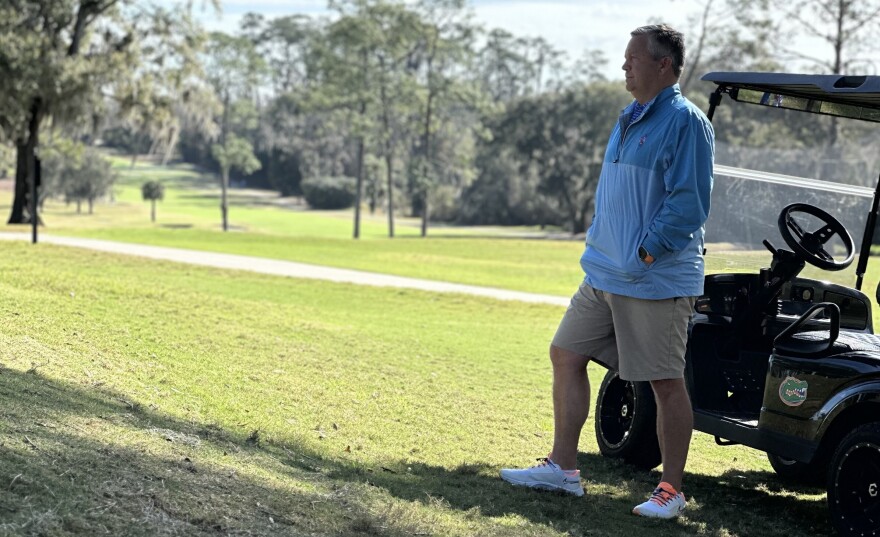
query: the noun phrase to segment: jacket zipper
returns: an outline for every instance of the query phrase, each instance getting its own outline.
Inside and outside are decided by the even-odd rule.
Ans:
[[[612,163],[616,163],[615,164],[619,162],[621,156],[626,135],[630,127],[636,123],[640,122],[646,114],[648,110],[644,110],[636,120],[632,121],[623,128],[622,133],[620,140],[618,144],[616,156]],[[624,114],[621,114],[621,118],[619,118],[619,123],[622,124],[623,122],[622,118]]]

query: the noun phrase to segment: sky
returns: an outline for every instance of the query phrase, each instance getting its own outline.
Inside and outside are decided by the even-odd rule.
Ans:
[[[580,58],[586,50],[600,49],[609,63],[603,73],[610,79],[622,79],[621,65],[631,29],[661,20],[668,23],[687,34],[688,17],[701,13],[702,0],[469,0],[477,21],[489,28],[500,28],[522,37],[542,37],[556,48],[566,52],[570,60]],[[300,13],[312,16],[328,15],[326,0],[222,0],[223,15],[219,18],[212,12],[195,10],[208,29],[234,33],[243,14],[250,12],[257,12],[269,18]]]

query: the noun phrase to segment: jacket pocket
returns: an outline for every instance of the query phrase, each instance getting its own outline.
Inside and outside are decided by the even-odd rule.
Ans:
[[[587,235],[587,243],[588,251],[586,258],[589,262],[622,276],[626,276],[635,281],[651,267],[638,257],[638,250],[641,240],[636,240],[635,237],[646,236],[646,234],[627,232],[624,228],[611,225],[604,218],[597,215]],[[621,236],[625,240],[620,240]]]
[[[644,232],[639,240],[633,249],[634,251],[634,266],[638,268],[641,272],[645,272],[652,269],[658,262],[659,260],[653,253],[649,252],[654,258],[654,260],[651,264],[647,263],[639,257],[638,250],[640,246],[643,246],[645,241],[647,237],[647,232]]]

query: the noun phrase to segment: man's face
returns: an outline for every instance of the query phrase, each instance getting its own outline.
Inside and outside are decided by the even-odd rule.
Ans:
[[[649,37],[645,35],[638,35],[631,38],[625,52],[625,61],[621,68],[625,71],[626,83],[626,88],[637,100],[641,96],[648,96],[655,88],[658,83],[661,69],[661,61],[653,58],[648,49]]]

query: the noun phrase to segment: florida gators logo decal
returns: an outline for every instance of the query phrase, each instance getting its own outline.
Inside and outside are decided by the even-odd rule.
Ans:
[[[788,406],[794,407],[799,406],[807,399],[808,382],[799,380],[791,376],[787,376],[779,386],[779,396],[782,402]]]

